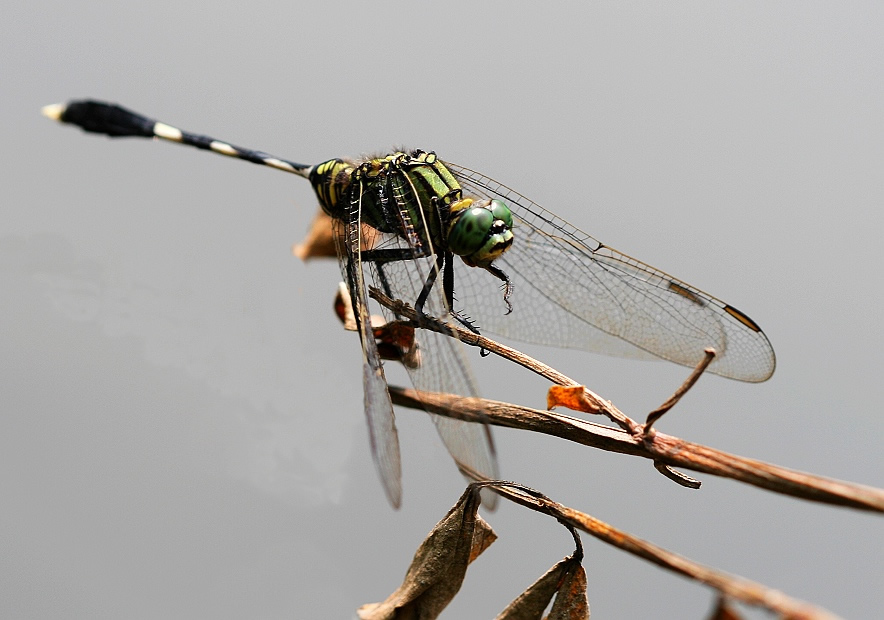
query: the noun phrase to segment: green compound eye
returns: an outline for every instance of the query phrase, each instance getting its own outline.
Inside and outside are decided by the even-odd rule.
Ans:
[[[496,199],[491,201],[489,208],[495,219],[503,221],[507,229],[511,229],[513,224],[512,215],[511,211],[505,203]]]
[[[448,240],[449,249],[455,254],[462,256],[471,254],[479,250],[486,241],[490,230],[496,217],[490,209],[482,207],[473,207],[461,215],[449,233]],[[504,206],[507,212],[510,211]]]

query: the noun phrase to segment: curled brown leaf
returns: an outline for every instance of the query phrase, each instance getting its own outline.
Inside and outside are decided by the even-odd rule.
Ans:
[[[478,488],[468,487],[457,503],[433,529],[418,548],[402,584],[383,602],[363,605],[358,611],[360,620],[400,620],[418,618],[430,620],[437,617],[461,588],[468,564],[481,554],[497,537],[490,527],[478,514],[480,495]]]

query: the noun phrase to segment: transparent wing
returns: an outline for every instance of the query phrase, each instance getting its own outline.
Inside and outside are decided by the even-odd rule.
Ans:
[[[428,242],[420,240],[430,238],[425,221],[417,222],[403,222],[403,230],[424,229],[423,234],[412,235],[407,239],[391,234],[379,236],[373,248],[379,250],[401,250],[409,259],[382,263],[369,262],[373,285],[391,297],[414,305],[430,272],[436,268],[435,256]],[[420,362],[415,366],[406,366],[414,387],[419,391],[451,393],[465,397],[477,396],[478,391],[465,354],[464,345],[454,338],[426,330],[417,329],[415,335]],[[446,447],[461,471],[474,470],[489,478],[499,478],[493,442],[489,427],[482,425],[430,414],[433,421]],[[425,305],[424,312],[445,322],[450,322],[449,310],[444,300],[441,274],[437,280]],[[401,218],[408,218],[409,210],[400,206],[395,208]],[[401,196],[390,196],[394,205],[408,198]],[[385,308],[385,313],[390,321],[398,318]],[[493,505],[497,498],[493,495],[486,498]]]
[[[500,289],[494,285],[495,279],[481,270],[460,266],[456,279],[457,300],[482,328],[517,340],[632,357],[655,357],[692,367],[699,362],[706,347],[714,347],[718,354],[708,371],[742,381],[759,382],[768,379],[775,369],[775,356],[767,337],[749,317],[727,304],[682,281],[603,244],[510,188],[467,168],[445,162],[463,187],[465,196],[503,199],[513,212],[515,239],[510,249],[493,263],[509,275],[515,288],[512,295],[513,313],[506,315]]]
[[[355,191],[356,198],[350,206],[347,221],[333,220],[333,227],[342,274],[349,289],[363,352],[363,372],[364,406],[373,458],[389,501],[397,509],[401,504],[401,463],[398,438],[392,406],[382,365],[372,330],[368,309],[368,301],[360,256],[362,245],[360,216],[361,210],[361,195]]]

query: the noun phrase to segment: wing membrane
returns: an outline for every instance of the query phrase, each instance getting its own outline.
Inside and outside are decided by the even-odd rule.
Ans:
[[[370,321],[366,284],[364,280],[361,250],[384,251],[399,250],[404,258],[389,262],[367,261],[373,285],[392,297],[414,304],[431,270],[436,268],[433,249],[420,241],[429,235],[409,234],[407,238],[391,233],[383,233],[360,224],[363,192],[374,191],[373,200],[385,208],[395,210],[400,218],[407,218],[410,211],[399,204],[405,197],[392,195],[388,187],[375,186],[371,188],[359,187],[351,189],[351,202],[346,224],[334,224],[343,235],[335,234],[342,271],[351,293],[363,350],[365,405],[374,459],[390,501],[398,507],[401,494],[401,469],[397,434],[387,384]],[[417,330],[416,341],[419,348],[419,365],[405,366],[417,391],[444,392],[470,397],[478,393],[460,341],[428,330]],[[472,470],[493,479],[499,478],[490,430],[486,426],[430,414],[443,442],[461,471]],[[440,279],[427,300],[424,312],[444,321],[448,314]],[[403,230],[426,229],[426,222],[401,222]],[[385,308],[384,313],[390,321],[398,318]],[[497,497],[489,498],[492,507]]]
[[[657,357],[692,367],[701,360],[705,347],[714,347],[718,354],[708,371],[732,378],[751,382],[765,381],[774,371],[775,357],[767,337],[750,319],[732,307],[694,287],[602,243],[513,190],[473,170],[445,162],[469,196],[503,199],[513,212],[515,241],[510,249],[494,263],[513,279],[513,313],[505,317],[499,291],[489,285],[487,276],[479,283],[480,272],[466,268],[459,270],[459,299],[483,328],[519,340],[630,357]]]
[[[424,234],[410,235],[408,239],[388,233],[376,247],[381,250],[398,249],[411,257],[406,260],[370,264],[374,285],[392,297],[412,304],[417,299],[431,271],[437,269],[434,249],[431,244],[426,218],[419,222],[405,222],[402,228],[422,230]],[[444,392],[469,397],[478,395],[478,391],[461,343],[457,339],[428,330],[417,330],[416,337],[420,362],[416,367],[405,366],[417,391]],[[491,479],[499,478],[492,436],[487,426],[430,414],[440,436],[461,471],[474,470]],[[424,308],[424,313],[444,321],[450,319],[449,310],[444,298],[441,275],[433,287]],[[406,209],[402,201],[409,199],[404,194],[391,197],[401,217],[407,218],[409,213],[424,213],[424,209]],[[388,320],[399,318],[384,308]],[[492,495],[487,498],[492,507],[497,498]]]
[[[351,204],[346,222],[339,220],[333,220],[333,233],[338,249],[338,254],[343,276],[348,285],[363,352],[363,372],[364,406],[369,432],[372,455],[387,496],[392,505],[397,508],[401,505],[401,462],[398,437],[392,405],[383,368],[371,324],[361,258],[363,244],[361,218],[361,192],[354,192],[355,199]]]

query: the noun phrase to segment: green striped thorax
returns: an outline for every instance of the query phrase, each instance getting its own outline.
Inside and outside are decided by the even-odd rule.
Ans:
[[[428,239],[437,251],[448,250],[462,258],[467,265],[486,268],[509,248],[513,241],[513,219],[509,208],[500,200],[475,200],[463,197],[463,190],[455,177],[435,153],[416,150],[410,153],[398,152],[360,162],[332,159],[315,166],[309,177],[323,209],[331,218],[342,219],[353,192],[361,192],[361,220],[379,231],[396,234],[411,241],[413,245],[425,245]]]

